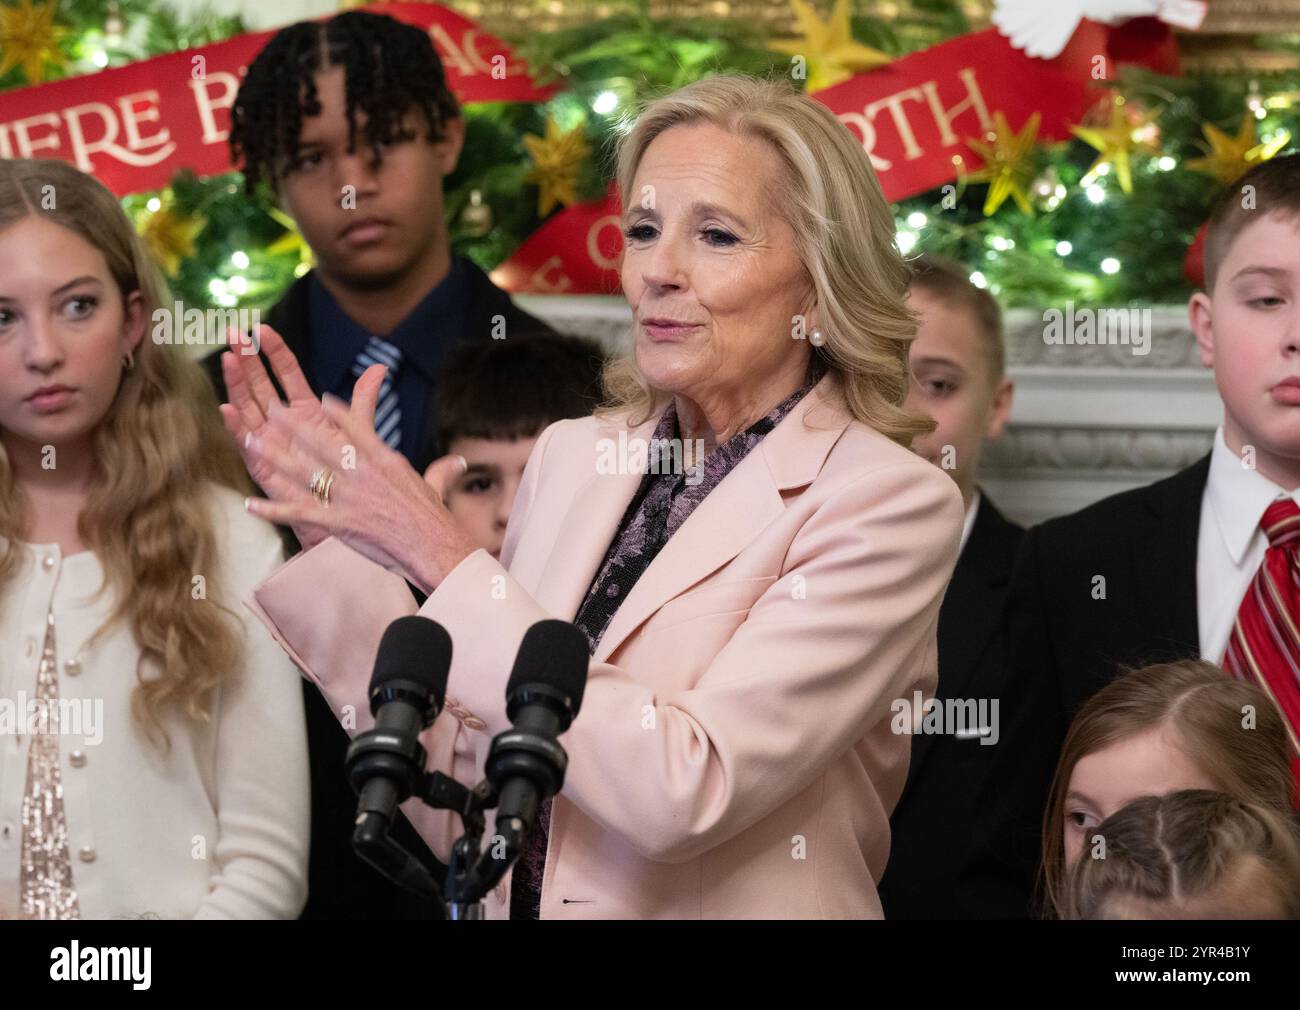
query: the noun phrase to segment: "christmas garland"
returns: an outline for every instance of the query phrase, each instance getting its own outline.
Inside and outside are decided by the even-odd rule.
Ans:
[[[935,252],[961,261],[1008,306],[1058,304],[1070,298],[1116,305],[1183,302],[1191,289],[1183,261],[1216,194],[1249,163],[1297,147],[1300,74],[1175,76],[1129,67],[1068,142],[1039,143],[1030,123],[999,126],[981,141],[985,168],[958,176],[958,201],[938,189],[897,203],[898,244],[905,253]],[[483,103],[466,106],[467,140],[458,170],[446,181],[446,203],[454,247],[489,270],[501,263],[548,218],[565,207],[599,198],[608,190],[615,139],[641,101],[709,74],[726,71],[789,76],[792,59],[806,59],[810,90],[970,31],[956,1],[927,0],[899,3],[890,19],[851,16],[844,0],[824,20],[799,0],[792,0],[803,36],[797,40],[770,39],[758,26],[725,19],[654,20],[636,4],[620,15],[547,36],[504,36],[541,84],[556,83],[563,89],[546,104]],[[288,218],[265,197],[245,197],[237,174],[200,178],[180,172],[164,192],[129,196],[122,201],[184,302],[197,306],[264,307],[311,264],[310,253]],[[239,19],[198,11],[186,17],[153,0],[0,0],[0,90],[97,70],[227,38],[246,31]],[[1296,39],[1272,39],[1269,46],[1296,47]]]

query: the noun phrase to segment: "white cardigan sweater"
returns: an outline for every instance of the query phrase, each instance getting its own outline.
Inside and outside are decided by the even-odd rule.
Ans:
[[[64,556],[56,545],[24,544],[22,571],[0,594],[0,918],[18,915],[23,800],[30,740],[23,699],[34,699],[48,612],[54,611],[60,699],[81,701],[82,725],[70,727],[68,715],[58,739],[73,879],[82,918],[295,918],[305,903],[309,831],[309,786],[304,714],[298,672],[260,623],[239,604],[282,560],[281,542],[271,526],[248,515],[235,491],[209,485],[223,567],[222,601],[241,616],[246,638],[245,665],[217,694],[209,723],[199,726],[175,714],[164,717],[172,747],[166,754],[150,742],[130,714],[139,652],[129,631],[117,626],[81,655],[79,668],[67,666],[112,609],[109,591],[91,599],[104,577],[93,551]],[[177,572],[189,584],[197,573]]]

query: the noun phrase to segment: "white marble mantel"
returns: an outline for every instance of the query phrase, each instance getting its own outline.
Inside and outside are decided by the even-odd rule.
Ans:
[[[1003,439],[987,448],[980,484],[1009,516],[1026,523],[1073,511],[1103,497],[1155,480],[1191,463],[1207,452],[1222,415],[1211,372],[1201,367],[1183,305],[1152,309],[1150,353],[1136,356],[1127,345],[1047,345],[1042,311],[1015,309],[1006,314],[1008,369],[1017,386],[1011,426]],[[619,297],[525,296],[515,300],[562,331],[596,338],[612,352],[627,347],[630,316],[625,302]]]

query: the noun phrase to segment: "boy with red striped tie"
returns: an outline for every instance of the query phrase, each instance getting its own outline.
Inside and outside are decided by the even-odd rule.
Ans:
[[[1206,285],[1188,304],[1203,365],[1213,369],[1225,416],[1210,454],[1166,480],[1113,497],[1030,530],[1022,540],[1008,600],[1010,670],[1001,706],[1003,726],[996,765],[980,802],[963,891],[971,916],[1022,916],[1031,910],[1045,795],[1066,727],[1084,701],[1113,678],[1121,667],[1197,656],[1221,664],[1229,674],[1259,685],[1278,704],[1300,754],[1300,414],[1300,154],[1256,164],[1219,198],[1211,214],[1205,249]]]

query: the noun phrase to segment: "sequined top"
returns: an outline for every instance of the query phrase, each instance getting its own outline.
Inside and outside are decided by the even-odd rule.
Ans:
[[[0,538],[0,551],[17,550],[21,564],[0,597],[0,917],[71,913],[71,891],[82,919],[293,918],[304,904],[309,836],[309,777],[301,679],[293,663],[255,616],[240,616],[243,660],[212,693],[207,720],[195,720],[169,706],[159,713],[172,745],[163,749],[133,714],[138,680],[157,671],[151,660],[144,661],[129,622],[109,621],[119,599],[95,551],[66,552],[56,543],[29,543]],[[282,563],[283,549],[275,528],[247,514],[239,492],[212,484],[205,489],[222,566],[205,574],[205,600],[243,611],[238,602]],[[48,705],[38,699],[56,700],[60,719],[57,736],[9,730],[15,714]],[[71,874],[64,869],[63,842],[71,856]],[[176,573],[190,584],[192,572]]]
[[[675,400],[667,405],[651,438],[646,473],[626,510],[605,557],[573,622],[586,636],[592,654],[624,598],[671,537],[711,491],[784,418],[815,385],[814,378],[749,427],[735,435],[689,469],[682,464]],[[540,914],[540,889],[547,848],[551,803],[549,799],[542,803],[512,878],[511,919],[538,919]]]
[[[59,700],[55,621],[53,611],[48,614],[43,651],[38,670],[34,716],[28,728],[32,732],[28,752],[26,785],[21,810],[21,849],[19,914],[22,919],[79,919],[81,915],[72,870],[59,755]]]

